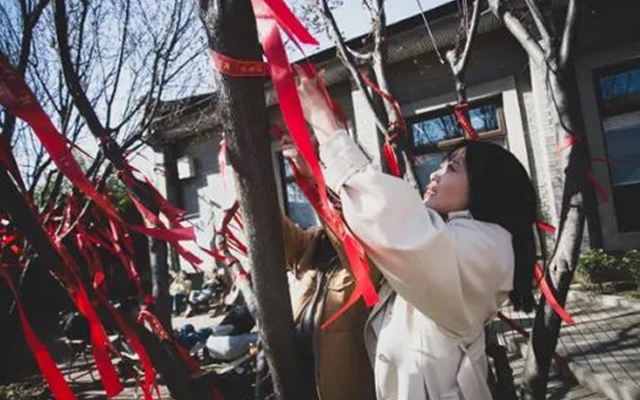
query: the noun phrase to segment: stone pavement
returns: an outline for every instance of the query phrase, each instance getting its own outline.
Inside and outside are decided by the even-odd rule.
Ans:
[[[557,352],[567,359],[570,376],[554,371],[549,382],[548,399],[623,400],[640,400],[640,301],[625,299],[619,297],[598,295],[573,290],[570,294],[567,308],[576,322],[574,326],[563,326]],[[511,351],[511,364],[517,385],[522,376],[523,362],[521,356],[526,342],[516,333],[502,327],[501,338]],[[80,399],[93,399],[104,398],[99,384],[92,383],[87,375],[74,384],[81,394]],[[174,327],[178,328],[190,322],[197,328],[216,325],[221,317],[213,318],[205,313],[188,318],[180,317],[174,318]],[[134,390],[134,382],[128,381],[128,388],[115,400],[130,400],[141,398],[141,392]],[[532,316],[506,311],[507,315],[525,327],[531,327]],[[170,399],[166,389],[161,385],[162,399]]]
[[[571,290],[567,304],[567,309],[575,321],[575,325],[562,327],[557,352],[566,358],[570,372],[584,388],[589,388],[613,400],[640,400],[640,301],[614,296]],[[520,335],[508,329],[500,335],[512,352],[521,353],[525,342]],[[532,316],[506,311],[506,315],[528,328],[532,322]]]

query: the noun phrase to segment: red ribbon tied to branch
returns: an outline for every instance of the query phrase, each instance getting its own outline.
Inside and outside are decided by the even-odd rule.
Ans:
[[[30,126],[62,173],[80,190],[90,198],[111,217],[121,221],[120,217],[110,202],[97,191],[87,178],[67,146],[67,141],[57,130],[38,102],[35,96],[17,70],[9,63],[4,54],[0,53],[0,103],[13,115],[23,120]]]
[[[456,104],[454,108],[454,114],[459,125],[462,129],[466,137],[471,140],[480,140],[479,136],[473,126],[468,117],[469,105],[467,102],[462,104]]]
[[[349,230],[339,214],[328,199],[326,185],[304,118],[303,112],[296,86],[293,70],[288,60],[278,27],[282,28],[296,44],[302,43],[316,45],[317,41],[313,38],[282,0],[251,0],[256,17],[262,44],[267,60],[274,87],[278,96],[283,117],[297,149],[311,171],[316,181],[319,199],[314,206],[319,215],[342,242],[349,261],[357,285],[351,298],[339,312],[329,320],[333,321],[361,296],[368,306],[373,306],[379,299],[374,286],[369,276],[369,266],[362,246]],[[315,76],[315,69],[308,63],[304,69],[307,74]]]

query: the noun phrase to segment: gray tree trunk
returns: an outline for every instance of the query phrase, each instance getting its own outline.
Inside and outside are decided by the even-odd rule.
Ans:
[[[261,78],[234,78],[218,74],[220,111],[223,115],[228,152],[234,171],[236,186],[251,262],[253,287],[258,305],[258,324],[263,347],[271,374],[277,399],[297,400],[301,399],[293,352],[293,319],[285,268],[282,229],[270,148],[270,138],[264,92],[265,81]],[[218,53],[238,59],[260,61],[262,54],[261,47],[258,41],[255,17],[249,0],[199,0],[200,14],[206,30],[210,48]]]
[[[558,232],[554,250],[549,263],[546,279],[559,303],[564,306],[582,245],[587,212],[592,214],[596,212],[594,191],[591,183],[586,176],[589,165],[589,154],[585,137],[577,91],[577,83],[571,73],[573,67],[570,65],[553,74],[546,63],[538,69],[547,85],[538,89],[544,91],[544,97],[548,103],[548,110],[559,143],[569,136],[578,136],[581,140],[557,156],[562,158],[560,164],[564,174],[560,175],[558,186],[562,187]],[[523,399],[545,399],[546,391],[552,357],[557,345],[562,320],[545,299],[541,298],[537,311],[525,363]],[[546,112],[538,108],[537,112]]]

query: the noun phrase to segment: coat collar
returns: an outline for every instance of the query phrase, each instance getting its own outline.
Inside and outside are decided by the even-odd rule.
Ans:
[[[459,210],[461,211],[456,211],[448,213],[447,220],[448,221],[459,218],[472,219],[474,218],[469,210]]]

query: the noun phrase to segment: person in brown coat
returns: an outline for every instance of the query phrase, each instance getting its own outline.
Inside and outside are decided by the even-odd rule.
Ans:
[[[369,312],[363,301],[359,301],[345,312],[342,316],[324,330],[319,327],[346,303],[355,287],[355,282],[348,268],[346,258],[340,247],[328,231],[321,227],[304,230],[283,215],[283,228],[287,268],[293,275],[292,287],[303,287],[296,295],[292,289],[292,301],[298,341],[303,343],[303,350],[298,346],[297,353],[307,354],[307,362],[311,362],[314,367],[311,372],[314,376],[305,382],[307,386],[315,385],[315,396],[320,400],[375,400],[374,379],[364,342],[364,327]]]

